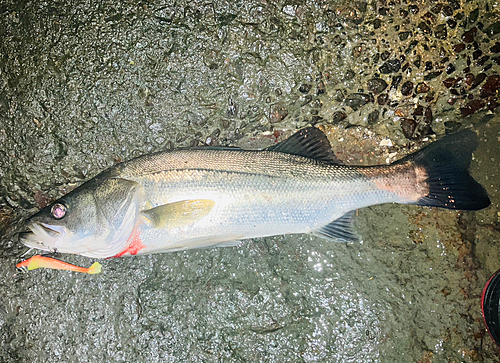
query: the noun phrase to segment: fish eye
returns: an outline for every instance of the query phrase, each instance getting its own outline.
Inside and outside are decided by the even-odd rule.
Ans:
[[[61,219],[65,216],[68,209],[67,206],[61,203],[55,203],[52,207],[51,209],[51,213],[54,218],[57,219]]]

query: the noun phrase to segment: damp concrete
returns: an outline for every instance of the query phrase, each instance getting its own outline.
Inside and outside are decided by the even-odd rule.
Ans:
[[[196,1],[92,2],[75,0],[58,2],[0,1],[0,299],[0,362],[500,362],[498,350],[486,332],[480,313],[481,290],[490,275],[500,268],[499,117],[500,9],[496,1],[267,1]],[[27,250],[17,239],[27,217],[111,165],[143,154],[180,147],[214,145],[262,148],[309,124],[325,130],[336,153],[347,164],[387,164],[451,132],[468,127],[476,131],[480,139],[470,171],[487,189],[493,205],[479,212],[462,212],[390,204],[358,210],[355,219],[360,240],[353,243],[337,243],[306,235],[290,235],[244,241],[240,247],[199,250],[101,261],[104,270],[98,276],[42,269],[23,274],[14,269]],[[94,260],[78,256],[63,255],[65,261],[89,267]]]

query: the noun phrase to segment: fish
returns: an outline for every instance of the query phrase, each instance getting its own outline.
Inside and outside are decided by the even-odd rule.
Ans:
[[[27,229],[19,235],[20,242],[29,247],[52,252],[76,254],[94,258],[107,258],[239,245],[241,240],[278,235],[309,233],[335,241],[357,241],[358,236],[352,225],[353,215],[357,209],[384,203],[398,203],[458,210],[479,210],[491,205],[486,191],[468,172],[473,152],[479,142],[473,130],[464,130],[447,136],[389,165],[363,166],[345,166],[335,155],[325,134],[317,128],[308,126],[281,142],[262,150],[247,150],[230,147],[204,147],[186,148],[149,154],[112,166],[30,217],[26,222]]]
[[[26,270],[30,271],[35,269],[42,268],[65,270],[91,274],[97,274],[101,272],[101,264],[98,262],[93,263],[89,268],[80,267],[60,260],[49,257],[38,255],[32,257],[17,264],[16,267],[21,270]]]

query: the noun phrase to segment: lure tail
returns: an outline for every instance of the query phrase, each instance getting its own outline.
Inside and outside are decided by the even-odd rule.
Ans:
[[[97,262],[94,262],[88,269],[88,273],[91,274],[97,274],[101,272],[101,264]]]
[[[91,266],[87,268],[82,267],[67,263],[53,258],[37,255],[35,255],[29,259],[17,264],[16,267],[19,269],[26,270],[30,271],[39,268],[43,268],[64,270],[73,271],[91,274],[96,274],[101,272],[101,267],[100,263],[96,262]]]

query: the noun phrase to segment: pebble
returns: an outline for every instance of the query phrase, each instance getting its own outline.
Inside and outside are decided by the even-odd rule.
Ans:
[[[473,74],[469,73],[467,75],[466,73],[465,79],[465,83],[470,86],[473,82],[475,77],[474,76]]]
[[[312,102],[312,98],[313,99],[311,95],[306,95],[304,98],[302,104],[301,102],[301,106],[303,106],[307,105]]]
[[[490,48],[490,51],[494,53],[500,53],[500,43],[498,42]]]
[[[317,86],[317,95],[324,94],[326,91],[326,87],[324,82],[322,81],[320,81]]]
[[[335,96],[335,100],[339,102],[343,102],[344,98],[345,99],[347,92],[347,91],[342,89],[338,89],[334,92],[336,92]]]
[[[388,99],[388,95],[386,94],[382,94],[377,97],[377,101],[378,105],[383,105],[387,103]]]
[[[314,125],[323,120],[323,117],[319,116],[315,115],[317,116],[312,116],[311,121],[311,125]]]
[[[369,91],[375,94],[378,94],[382,92],[386,89],[388,85],[383,79],[379,78],[371,78],[367,83],[367,87]]]
[[[446,69],[446,73],[448,74],[452,74],[456,69],[454,65],[450,63],[450,65],[449,63]]]
[[[421,57],[419,54],[413,63],[416,66],[414,67],[420,68],[421,62]]]
[[[300,92],[305,94],[309,93],[310,89],[311,91],[312,85],[308,84],[302,84],[299,88],[299,90]]]
[[[488,97],[494,94],[499,90],[500,86],[500,76],[495,74],[496,75],[489,76],[485,83],[483,85],[481,89],[480,96],[481,97],[483,98]]]
[[[388,59],[390,55],[390,52],[386,50],[383,52],[382,52],[380,56],[383,61],[384,59],[384,61]]]
[[[216,140],[220,135],[221,132],[219,128],[217,128],[210,134],[209,138],[212,142],[215,138]]]
[[[230,118],[237,116],[238,112],[238,105],[234,103],[233,99],[231,98],[228,100],[227,115]]]
[[[382,141],[381,139],[380,146],[392,147],[393,145],[392,141],[389,139],[383,139]]]
[[[412,14],[417,14],[419,11],[419,9],[417,5],[410,5],[408,8],[409,12]]]
[[[396,75],[398,76],[393,76],[392,79],[391,85],[391,89],[397,89],[402,79],[402,76],[400,75]]]
[[[430,11],[435,14],[439,14],[440,13],[443,6],[442,4],[437,4],[433,6]]]
[[[453,29],[456,27],[457,23],[454,19],[451,18],[447,20],[447,23],[450,28]]]
[[[431,32],[431,30],[429,26],[424,22],[420,22],[417,27],[417,29],[421,31],[426,34],[430,34]]]
[[[446,24],[441,24],[437,26],[434,33],[436,38],[439,39],[446,39],[447,37],[447,29]]]
[[[427,93],[430,89],[428,85],[426,83],[422,82],[418,84],[416,90],[417,93]]]
[[[368,115],[367,120],[368,124],[374,124],[378,121],[379,117],[379,112],[378,110],[374,110]]]
[[[478,31],[476,27],[473,27],[473,28],[465,32],[462,36],[462,41],[466,43],[472,43],[477,32]]]
[[[479,8],[476,8],[470,13],[468,19],[471,24],[477,21],[479,13]]]
[[[441,76],[442,71],[433,71],[435,72],[431,72],[424,76],[424,80],[429,81],[427,80],[431,80],[439,76],[440,74]]]
[[[359,110],[359,108],[370,102],[373,102],[373,96],[369,94],[361,93],[353,93],[349,95],[348,95],[344,101],[345,105],[350,107],[355,111]]]
[[[435,22],[436,18],[431,12],[427,12],[421,17],[429,24],[433,24]]]
[[[288,111],[284,106],[280,104],[276,104],[273,108],[270,114],[270,122],[272,123],[276,123],[281,121],[286,118],[287,114],[288,116]]]
[[[355,72],[351,69],[348,69],[344,75],[343,80],[346,81],[352,80],[355,76]]]
[[[488,106],[489,110],[493,110],[497,107],[500,106],[500,103],[497,102],[497,99],[489,99],[487,106]]]
[[[427,126],[431,125],[433,118],[433,116],[432,111],[430,107],[429,107],[425,109],[424,117],[424,121]]]
[[[424,115],[424,110],[423,106],[419,104],[415,109],[414,114],[413,112],[413,116],[420,116]]]
[[[476,60],[483,54],[481,50],[479,49],[478,49],[474,51],[473,54],[473,59]]]
[[[448,5],[444,5],[441,10],[441,13],[445,16],[452,16],[453,14],[453,9]]]
[[[485,29],[484,28],[484,33],[488,35],[490,37],[492,37],[499,33],[500,33],[500,21],[493,24],[492,24]]]
[[[458,78],[450,78],[452,77],[448,78],[443,81],[443,85],[447,88],[449,88],[456,84],[459,80]]]
[[[392,152],[394,153],[389,153],[387,158],[386,159],[386,163],[388,164],[392,162],[390,161],[396,157],[398,153],[396,152]]]
[[[337,123],[343,120],[347,117],[347,114],[345,112],[341,111],[335,111],[332,116],[332,123]]]
[[[471,86],[471,89],[474,89],[483,82],[486,78],[486,74],[484,73],[479,73],[475,78]]]
[[[416,130],[417,124],[418,123],[414,120],[409,118],[402,118],[401,121],[401,128],[405,137],[409,139],[413,139],[415,130]]]
[[[409,31],[405,31],[407,32],[400,32],[398,35],[398,36],[401,41],[405,41],[406,40],[410,37],[412,33]]]
[[[410,81],[405,81],[407,82],[403,83],[401,90],[401,93],[405,96],[410,96],[413,91],[414,84]]]
[[[460,9],[460,4],[458,0],[448,0],[448,4],[450,5],[453,10],[457,10]]]
[[[463,117],[469,116],[476,112],[478,110],[485,106],[484,101],[476,99],[476,100],[473,99],[466,104],[465,107],[460,108],[461,113]]]
[[[384,7],[380,7],[378,11],[380,15],[385,16],[387,16],[389,13],[389,9]]]
[[[383,63],[379,70],[382,74],[388,74],[398,72],[401,68],[401,62],[397,59],[393,59],[387,61]]]
[[[476,64],[479,66],[483,66],[490,57],[489,55],[486,55],[484,56],[477,61]]]
[[[463,43],[459,43],[453,46],[453,51],[458,54],[459,53],[463,51],[464,49],[465,51],[466,45]]]

